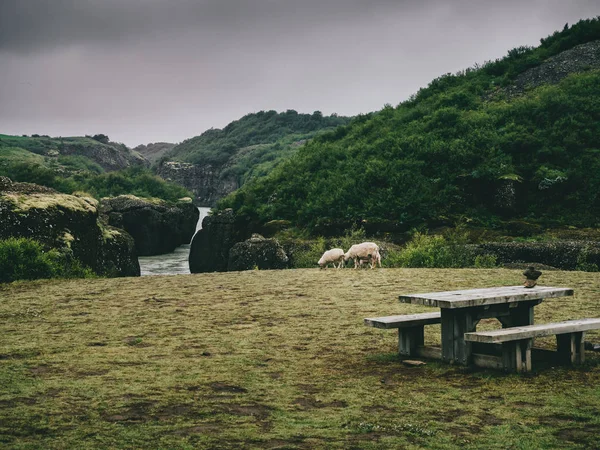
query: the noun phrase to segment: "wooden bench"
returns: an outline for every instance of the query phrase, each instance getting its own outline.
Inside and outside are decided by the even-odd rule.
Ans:
[[[594,329],[600,329],[600,318],[592,318],[552,323],[514,327],[497,330],[464,333],[464,341],[490,344],[502,344],[502,364],[504,369],[508,371],[525,372],[531,371],[531,352],[534,338],[552,335],[556,335],[557,343],[557,354],[559,362],[569,364],[582,364],[584,360],[584,340],[585,332]]]
[[[424,325],[437,324],[441,323],[441,312],[435,312],[433,313],[427,313],[389,316],[373,318],[364,318],[365,325],[377,328],[386,329],[398,329],[399,345],[399,354],[405,356],[415,355],[417,348],[424,345]]]

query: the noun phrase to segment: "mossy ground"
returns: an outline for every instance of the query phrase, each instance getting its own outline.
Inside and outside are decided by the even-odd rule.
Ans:
[[[404,448],[469,449],[474,448],[595,448],[600,432],[600,356],[588,351],[586,364],[580,368],[549,367],[527,375],[508,375],[497,371],[473,370],[433,362],[417,367],[404,366],[396,355],[397,333],[364,327],[364,317],[427,311],[432,309],[397,302],[401,293],[521,284],[521,271],[498,269],[491,270],[389,269],[363,270],[299,269],[135,278],[21,282],[0,286],[0,444],[10,448]],[[554,271],[542,274],[541,284],[574,287],[575,297],[543,301],[536,309],[536,322],[600,316],[600,274]],[[439,325],[426,328],[426,342],[439,343]],[[586,339],[600,343],[600,332],[591,332]],[[544,346],[553,346],[552,339],[539,342]]]

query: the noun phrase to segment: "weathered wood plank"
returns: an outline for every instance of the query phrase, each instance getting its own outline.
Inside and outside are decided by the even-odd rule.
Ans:
[[[484,331],[465,333],[463,338],[467,341],[489,343],[497,343],[546,336],[588,331],[595,329],[600,329],[600,318],[591,318],[587,319],[583,319],[560,322],[516,327],[490,331]]]
[[[376,328],[389,329],[411,327],[415,326],[441,323],[441,312],[434,312],[432,313],[426,313],[402,315],[388,316],[373,318],[364,318],[364,324]]]
[[[573,289],[569,288],[538,286],[531,288],[526,288],[523,286],[505,286],[499,287],[474,289],[426,293],[408,294],[399,296],[400,302],[405,303],[419,304],[427,306],[445,308],[458,308],[484,306],[502,303],[511,303],[537,299],[565,297],[573,295]]]

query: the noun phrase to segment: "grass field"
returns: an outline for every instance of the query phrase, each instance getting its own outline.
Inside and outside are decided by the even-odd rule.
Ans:
[[[417,367],[404,366],[396,355],[397,333],[364,327],[363,317],[430,311],[424,307],[400,304],[396,298],[402,293],[521,284],[521,270],[467,270],[412,269],[340,270],[297,269],[115,279],[41,281],[0,285],[0,447],[20,449],[111,448],[261,448],[271,449],[354,448],[517,449],[598,448],[600,433],[600,355],[587,351],[587,363],[581,368],[550,367],[525,375],[461,368],[433,362]],[[600,316],[600,273],[550,271],[543,273],[540,284],[575,288],[575,297],[548,300],[536,307],[536,322]],[[439,326],[426,327],[426,343],[439,342]],[[586,339],[600,343],[600,332],[591,332]],[[553,346],[553,339],[540,341],[541,346]]]

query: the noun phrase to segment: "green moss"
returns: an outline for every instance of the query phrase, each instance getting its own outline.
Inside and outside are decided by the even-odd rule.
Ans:
[[[9,200],[16,206],[17,210],[23,211],[27,211],[31,209],[39,209],[58,208],[89,213],[97,213],[97,202],[90,198],[82,198],[71,195],[61,194],[45,194],[39,193],[26,195],[22,194],[5,193],[3,197]]]

